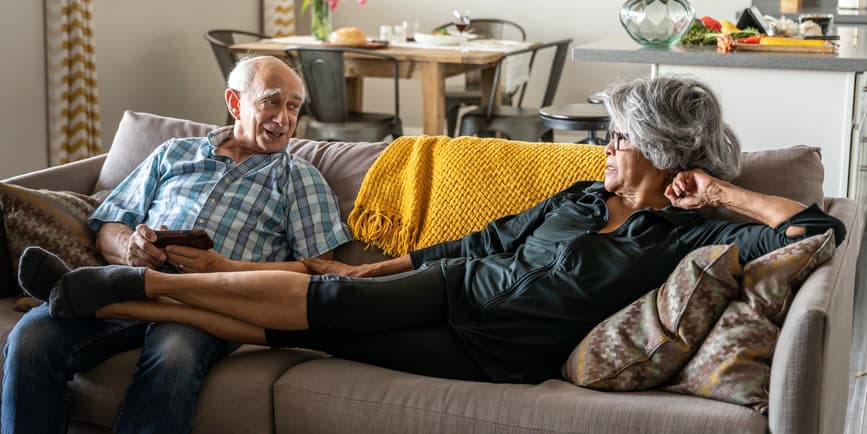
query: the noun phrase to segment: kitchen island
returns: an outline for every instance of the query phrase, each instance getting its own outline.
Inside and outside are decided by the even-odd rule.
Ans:
[[[838,54],[828,54],[752,52],[717,53],[714,46],[697,46],[645,47],[634,42],[625,34],[577,46],[572,49],[572,60],[579,62],[639,63],[651,65],[651,74],[691,74],[707,82],[720,96],[725,117],[735,130],[745,151],[779,148],[799,144],[806,144],[821,147],[825,169],[824,191],[827,196],[847,196],[861,201],[862,137],[866,101],[864,95],[863,71],[867,71],[867,31],[855,26],[836,26],[841,36]]]

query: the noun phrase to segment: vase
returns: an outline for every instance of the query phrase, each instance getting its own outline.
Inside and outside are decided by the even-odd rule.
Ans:
[[[643,45],[654,46],[667,46],[677,42],[690,29],[696,11],[688,0],[626,0],[620,12],[620,22],[629,35],[637,42]]]
[[[320,0],[314,0],[310,3],[311,11],[311,33],[318,41],[326,41],[328,38],[332,30],[332,18],[330,6],[328,1]]]

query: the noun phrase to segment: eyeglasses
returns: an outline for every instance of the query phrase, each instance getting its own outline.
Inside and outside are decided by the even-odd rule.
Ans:
[[[630,140],[628,135],[624,133],[619,132],[611,128],[608,132],[609,141],[614,143],[613,150],[618,151],[628,149],[623,147],[623,143]]]

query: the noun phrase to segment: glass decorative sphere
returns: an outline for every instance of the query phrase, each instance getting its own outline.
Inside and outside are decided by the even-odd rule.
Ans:
[[[626,0],[620,12],[620,22],[631,38],[643,45],[656,46],[667,46],[676,42],[688,31],[694,18],[695,10],[688,0]]]

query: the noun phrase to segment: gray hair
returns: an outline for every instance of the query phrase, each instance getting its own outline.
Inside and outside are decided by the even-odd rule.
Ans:
[[[239,92],[245,92],[255,76],[254,60],[263,56],[251,55],[247,55],[240,58],[230,72],[227,79],[227,86],[229,89],[233,89]]]
[[[653,78],[641,78],[613,85],[604,92],[604,102],[611,118],[611,127],[629,136],[629,140],[656,168],[674,173],[680,171],[699,168],[720,179],[731,180],[740,173],[740,144],[733,131],[722,119],[722,112],[718,98],[707,85],[694,78],[670,75]]]
[[[256,76],[257,64],[259,60],[266,58],[280,59],[273,56],[257,55],[246,55],[240,58],[230,72],[227,79],[227,87],[242,93],[246,91],[255,77]],[[302,84],[302,89],[304,84],[299,74],[290,66],[289,68]]]

